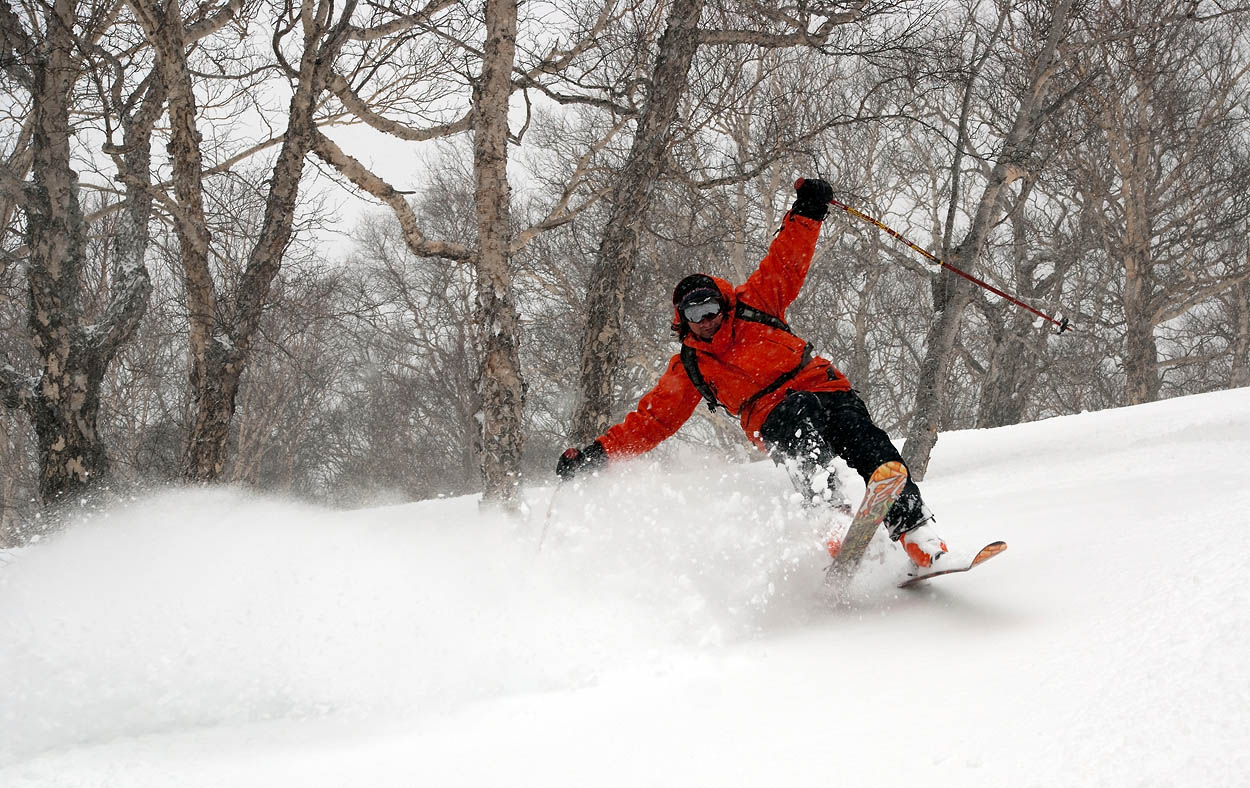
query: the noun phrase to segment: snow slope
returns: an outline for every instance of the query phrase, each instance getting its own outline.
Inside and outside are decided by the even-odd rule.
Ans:
[[[894,589],[906,563],[894,546],[878,541],[862,576],[831,606],[821,596],[823,525],[795,505],[784,474],[767,462],[734,467],[692,455],[676,467],[637,462],[560,493],[540,552],[536,549],[553,489],[530,490],[530,519],[516,525],[460,499],[342,513],[220,490],[166,493],[96,518],[0,563],[0,786],[743,786],[1234,786],[1250,784],[1250,598],[1243,578],[1250,504],[1250,390],[1241,389],[1000,429],[942,435],[924,489],[951,547],[969,551],[994,538],[1006,538],[1011,550],[976,572],[935,581],[919,592]]]

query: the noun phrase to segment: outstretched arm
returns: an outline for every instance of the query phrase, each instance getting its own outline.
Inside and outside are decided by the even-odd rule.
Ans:
[[[652,390],[642,397],[636,409],[625,417],[623,422],[608,429],[598,440],[609,457],[630,456],[650,451],[676,432],[690,417],[702,398],[690,381],[678,354],[671,359],[666,371]]]
[[[702,398],[689,379],[678,354],[673,357],[666,371],[653,389],[641,399],[636,409],[625,417],[623,422],[610,428],[601,436],[583,449],[571,448],[565,451],[557,462],[556,471],[561,478],[567,480],[583,472],[592,471],[606,463],[610,457],[624,457],[648,452],[677,431],[691,415]]]

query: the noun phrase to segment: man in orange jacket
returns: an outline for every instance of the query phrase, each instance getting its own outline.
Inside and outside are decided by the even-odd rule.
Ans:
[[[812,354],[812,346],[794,333],[785,322],[786,310],[801,290],[833,192],[824,180],[806,179],[798,183],[796,199],[758,269],[736,288],[725,280],[700,273],[684,277],[673,290],[673,327],[683,346],[653,389],[642,397],[636,409],[585,448],[565,450],[555,469],[563,480],[617,458],[645,453],[678,431],[703,399],[710,408],[722,407],[737,418],[749,438],[777,461],[798,466],[806,479],[830,476],[829,463],[836,454],[867,480],[883,463],[903,461],[884,431],[877,427],[845,376],[827,360]],[[900,543],[916,566],[927,568],[948,549],[936,533],[917,486],[910,479],[884,521],[892,539]]]

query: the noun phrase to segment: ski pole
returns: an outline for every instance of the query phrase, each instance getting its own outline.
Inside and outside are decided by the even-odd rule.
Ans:
[[[540,553],[544,545],[558,495],[564,484],[564,479],[560,479],[556,484],[552,494],[540,534],[540,538],[536,548],[536,553]]]
[[[914,243],[880,221],[849,206],[835,199],[831,199],[830,204],[853,216],[868,222],[922,255],[942,268],[958,275],[1057,326],[1056,334],[1061,334],[1067,330],[1072,330],[1070,322],[1066,317],[1059,319],[1046,314],[976,277],[942,260],[930,252]],[[795,183],[796,191],[802,184],[804,179],[800,178]]]

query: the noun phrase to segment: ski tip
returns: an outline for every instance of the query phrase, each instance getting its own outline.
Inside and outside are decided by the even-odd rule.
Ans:
[[[971,566],[974,566],[1005,551],[1009,545],[1004,541],[995,541],[981,548],[974,557],[971,562]]]
[[[898,584],[898,588],[906,588],[915,586],[929,579],[945,575],[966,572],[976,567],[980,564],[1001,553],[1007,549],[1007,544],[1003,541],[997,541],[988,544],[979,550],[971,561],[965,566],[960,566],[952,568],[948,568],[912,576]]]

